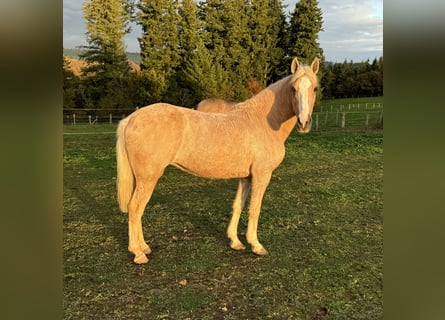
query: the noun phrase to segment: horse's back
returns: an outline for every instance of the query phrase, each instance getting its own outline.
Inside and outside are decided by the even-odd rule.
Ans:
[[[143,166],[164,167],[171,164],[195,175],[213,178],[238,178],[248,176],[253,162],[268,162],[280,154],[283,147],[278,145],[272,148],[273,141],[266,135],[260,123],[252,122],[252,118],[246,110],[237,110],[227,113],[207,113],[162,103],[158,103],[140,109],[132,114],[126,129],[127,148],[132,149],[133,161],[137,161]]]
[[[232,110],[235,104],[236,106],[236,102],[223,100],[223,99],[214,98],[210,98],[202,101],[197,105],[197,109],[196,110],[204,112],[208,112],[219,113],[226,112]]]

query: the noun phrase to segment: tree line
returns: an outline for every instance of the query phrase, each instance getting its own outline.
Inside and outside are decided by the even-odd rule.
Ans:
[[[197,2],[193,0],[86,0],[83,4],[83,12],[87,28],[86,38],[88,45],[84,46],[80,58],[87,63],[79,75],[75,75],[64,56],[63,71],[64,108],[94,108],[112,110],[128,109],[161,101],[192,107],[205,98],[214,97],[237,101],[245,100],[273,82],[289,74],[290,61],[296,56],[304,63],[310,63],[316,55],[321,61],[320,77],[322,89],[318,91],[318,99],[348,96],[377,95],[383,91],[374,87],[381,86],[383,59],[359,64],[350,63],[334,64],[325,62],[323,51],[318,42],[318,35],[323,29],[322,13],[317,0],[300,0],[289,15],[285,13],[285,7],[281,0],[210,0]],[[131,31],[130,21],[141,26],[142,32],[139,39],[141,61],[139,72],[131,72],[126,56],[124,36]]]

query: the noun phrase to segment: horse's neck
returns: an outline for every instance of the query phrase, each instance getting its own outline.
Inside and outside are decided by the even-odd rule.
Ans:
[[[284,142],[288,137],[295,126],[297,121],[292,105],[292,92],[288,85],[286,85],[286,81],[289,81],[289,78],[285,78],[265,89],[254,98],[257,105],[256,106],[259,115],[261,115],[266,121],[267,125],[272,131],[275,134]]]

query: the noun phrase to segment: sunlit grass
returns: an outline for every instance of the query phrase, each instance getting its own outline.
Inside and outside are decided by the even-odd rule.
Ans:
[[[259,238],[271,254],[258,258],[248,250],[241,252],[231,250],[225,234],[237,185],[237,180],[209,180],[189,175],[173,167],[167,169],[157,186],[143,218],[145,236],[153,250],[147,265],[135,265],[127,248],[127,215],[120,213],[116,201],[115,183],[116,169],[114,152],[115,136],[115,126],[99,126],[67,126],[64,140],[64,319],[96,318],[101,319],[372,319],[382,319],[383,195],[383,135],[382,131],[352,132],[314,132],[304,136],[293,133],[286,143],[286,158],[274,173],[264,199],[259,226]],[[240,238],[244,243],[248,214],[243,213],[239,226]]]

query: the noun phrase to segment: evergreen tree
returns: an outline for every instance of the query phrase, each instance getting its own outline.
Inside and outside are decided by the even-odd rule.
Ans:
[[[142,29],[142,36],[138,39],[140,44],[141,54],[141,71],[144,75],[147,81],[149,97],[149,102],[161,101],[168,89],[170,81],[175,74],[180,61],[180,54],[178,28],[180,17],[178,11],[178,0],[159,0],[155,1],[149,0],[140,0],[138,5],[139,11],[136,18],[137,23],[141,25]]]
[[[189,89],[193,97],[193,105],[206,98],[213,97],[230,100],[234,95],[233,90],[233,86],[230,81],[229,73],[222,67],[220,63],[216,62],[212,51],[208,49],[201,43],[200,43],[190,59],[185,63],[183,72],[181,72],[183,85]]]
[[[290,71],[290,64],[293,58],[292,56],[290,59],[288,50],[289,46],[289,23],[286,15],[284,11],[287,7],[287,5],[282,5],[282,0],[277,0],[272,10],[277,14],[278,10],[282,10],[280,16],[277,22],[278,28],[278,33],[277,37],[276,50],[280,50],[280,57],[276,65],[272,67],[269,82],[274,82],[288,75]],[[281,7],[281,9],[277,8]]]
[[[194,58],[197,53],[198,48],[202,45],[202,39],[201,38],[203,22],[198,18],[199,10],[196,1],[192,0],[182,0],[179,4],[178,12],[180,16],[180,19],[178,27],[179,37],[179,48],[180,62],[174,79],[170,83],[170,87],[167,96],[172,102],[182,106],[193,106],[199,101],[196,95],[196,90],[192,87],[190,75],[187,72],[187,66]]]
[[[259,81],[263,87],[267,86],[270,79],[273,78],[273,72],[284,57],[284,50],[279,45],[280,38],[284,33],[286,20],[281,0],[257,0],[251,2],[249,13],[250,48],[250,61],[249,65],[253,77]]]
[[[246,86],[247,82],[251,77],[252,71],[249,50],[251,41],[248,26],[249,19],[247,2],[244,0],[209,0],[201,4],[201,14],[204,24],[203,40],[206,48],[214,59],[212,65],[221,67],[224,72],[220,75],[229,77],[222,79],[224,83],[228,82],[232,84],[232,88],[224,93],[224,98],[238,101],[245,100],[248,96]]]
[[[300,0],[296,5],[294,11],[291,15],[290,19],[289,38],[289,58],[297,57],[302,62],[309,65],[315,57],[319,58],[321,62],[324,61],[323,51],[318,42],[318,32],[323,31],[322,26],[323,23],[321,10],[318,6],[318,0]]]
[[[181,57],[181,62],[190,58],[193,53],[197,48],[198,44],[201,40],[202,29],[203,25],[201,20],[198,18],[199,10],[197,4],[194,0],[181,0],[178,10],[180,17],[178,32],[179,32],[179,44],[181,51],[180,53]]]
[[[320,69],[317,75],[321,84],[321,90],[317,90],[317,105],[322,97],[324,81],[323,79],[325,71],[325,59],[323,53],[323,51],[318,42],[318,33],[323,30],[322,28],[323,22],[321,9],[318,6],[318,0],[300,0],[296,5],[294,11],[291,15],[290,19],[289,34],[289,40],[288,59],[293,59],[293,57],[298,57],[299,61],[309,65],[315,57],[318,57],[320,61]],[[288,66],[290,63],[288,60]]]
[[[128,25],[130,17],[130,7],[128,1],[124,0],[86,0],[83,4],[83,13],[86,21],[88,45],[84,47],[85,51],[80,57],[89,64],[82,71],[85,78],[85,88],[89,88],[85,95],[98,107],[116,108],[121,107],[116,99],[125,89],[123,85],[124,78],[128,75],[129,69],[125,52],[124,37],[126,33],[130,32]]]
[[[383,96],[383,57],[376,59],[370,65],[369,60],[359,63],[348,62],[346,60],[342,63],[328,64],[326,68],[325,81],[325,95],[329,98],[339,98],[360,97],[379,96]]]

